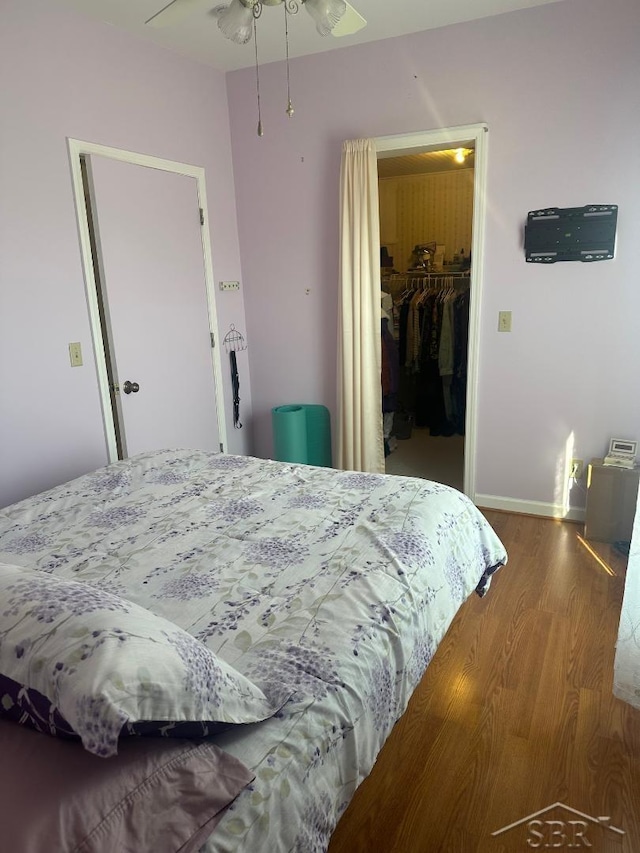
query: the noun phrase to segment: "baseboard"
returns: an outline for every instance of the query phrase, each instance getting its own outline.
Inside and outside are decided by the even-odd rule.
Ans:
[[[516,513],[533,515],[560,519],[568,521],[583,522],[585,518],[585,509],[572,507],[568,509],[562,506],[544,502],[532,501],[481,494],[475,494],[474,503],[481,508],[501,510]]]

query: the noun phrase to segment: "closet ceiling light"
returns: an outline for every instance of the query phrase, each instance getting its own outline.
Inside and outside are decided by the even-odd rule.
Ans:
[[[258,59],[257,22],[265,6],[282,6],[284,11],[285,54],[287,69],[287,114],[290,118],[294,114],[290,93],[289,68],[289,43],[288,20],[290,15],[297,14],[301,6],[305,8],[315,23],[317,32],[322,36],[332,34],[338,36],[351,35],[366,26],[366,20],[345,0],[230,0],[230,2],[212,8],[211,13],[216,17],[219,29],[225,37],[238,44],[246,44],[253,37],[255,48],[256,82],[258,113],[258,135],[263,136],[260,108],[259,68]],[[145,22],[149,25],[159,27],[177,23],[198,7],[203,0],[172,0]]]
[[[465,162],[466,156],[466,151],[462,148],[457,148],[454,157],[454,159],[456,162],[461,164]]]

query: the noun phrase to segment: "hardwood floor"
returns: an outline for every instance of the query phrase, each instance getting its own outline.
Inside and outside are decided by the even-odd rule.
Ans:
[[[485,599],[472,596],[462,608],[440,646],[408,708],[385,745],[370,776],[361,785],[333,835],[329,853],[381,851],[385,853],[513,853],[534,848],[580,849],[590,847],[599,853],[638,853],[640,849],[640,712],[612,696],[613,666],[626,563],[610,546],[580,541],[580,525],[486,510],[486,516],[508,549],[509,563],[498,572]],[[558,802],[585,814],[586,818],[558,806],[538,816],[539,824],[524,822],[498,835],[491,834]],[[623,829],[624,836],[595,819],[608,815],[611,826]]]

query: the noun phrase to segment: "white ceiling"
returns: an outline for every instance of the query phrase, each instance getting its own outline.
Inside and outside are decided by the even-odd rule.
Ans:
[[[356,34],[339,38],[318,36],[310,16],[303,10],[289,22],[290,56],[295,57],[406,34],[558,1],[554,0],[353,0],[352,4],[367,20],[367,26]],[[222,71],[233,70],[253,65],[254,59],[254,44],[237,45],[224,38],[218,29],[216,19],[206,10],[218,5],[224,0],[201,0],[193,3],[195,11],[180,24],[167,28],[146,27],[144,22],[167,4],[170,0],[54,0],[54,2],[71,7],[81,14],[120,27],[141,38],[156,43],[184,56],[210,65]],[[259,60],[261,64],[284,59],[284,28],[282,7],[265,7],[258,23]]]

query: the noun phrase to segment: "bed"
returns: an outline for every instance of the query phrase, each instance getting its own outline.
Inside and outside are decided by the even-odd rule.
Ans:
[[[121,461],[0,511],[0,571],[29,572],[50,583],[78,583],[108,593],[171,624],[203,645],[270,703],[264,718],[207,730],[207,742],[248,771],[203,847],[209,853],[292,851],[314,853],[326,850],[332,831],[360,782],[368,775],[381,748],[462,603],[471,593],[485,594],[495,570],[507,561],[505,549],[483,516],[464,495],[444,485],[420,479],[350,472],[202,451],[165,450]]]

